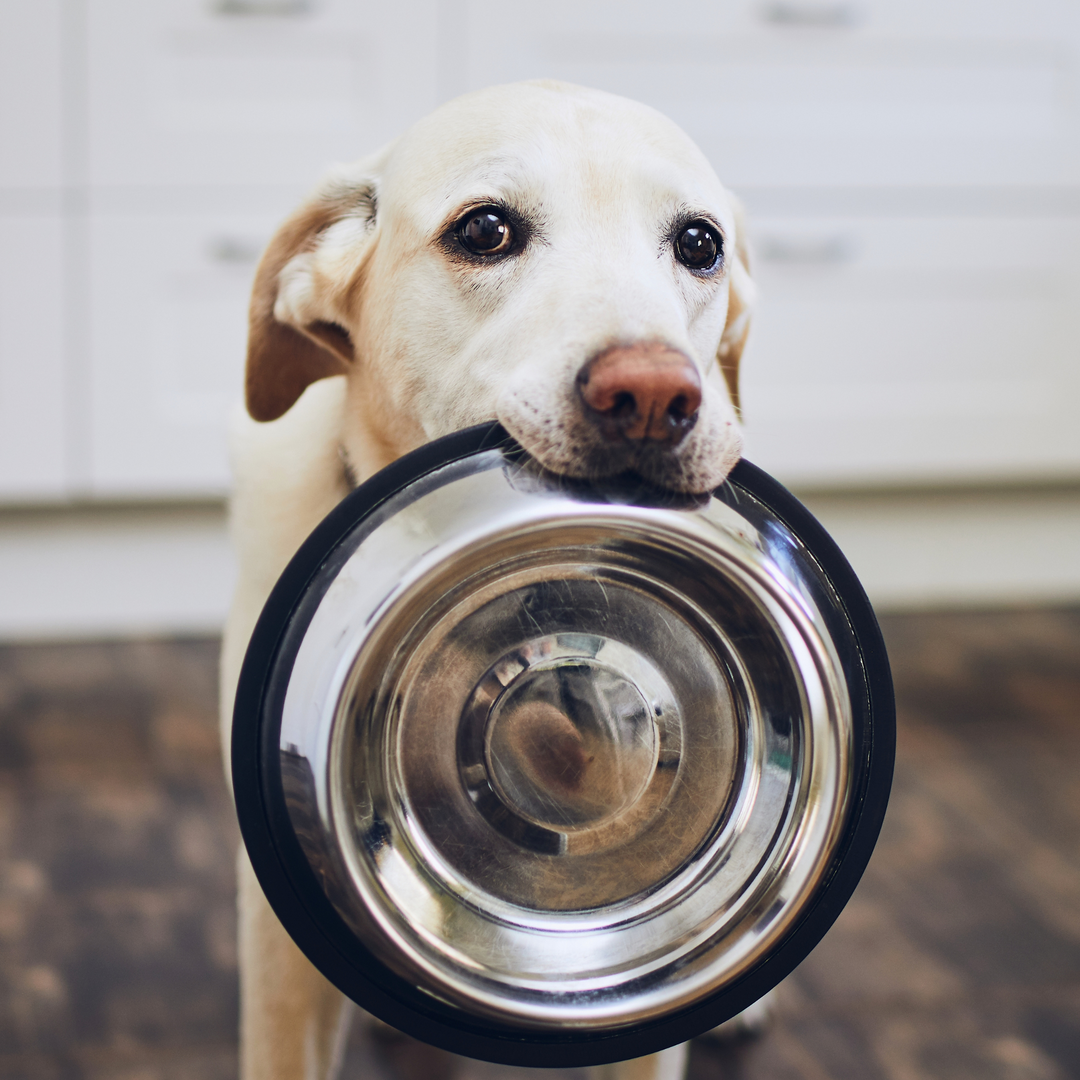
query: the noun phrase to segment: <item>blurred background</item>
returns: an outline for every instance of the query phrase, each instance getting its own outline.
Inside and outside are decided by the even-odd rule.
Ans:
[[[670,115],[695,138],[748,209],[762,299],[744,369],[749,456],[803,494],[835,530],[876,600],[887,605],[1080,597],[1080,565],[1073,542],[1080,524],[1080,176],[1080,11],[1067,0],[761,0],[687,0],[663,6],[643,2],[431,0],[379,5],[358,0],[45,0],[0,8],[0,505],[0,632],[8,636],[216,628],[231,578],[221,510],[228,487],[224,418],[239,395],[250,279],[262,245],[330,163],[367,154],[452,95],[494,83],[544,75],[637,97]]]
[[[791,486],[833,531],[883,614],[901,693],[901,771],[883,847],[849,917],[808,964],[766,1049],[697,1052],[701,1077],[1080,1077],[1080,801],[1073,778],[1080,759],[1080,169],[1080,8],[1071,0],[542,0],[155,0],[2,0],[0,10],[0,969],[0,1076],[229,1076],[235,1064],[230,818],[214,746],[214,649],[234,574],[226,536],[226,414],[240,396],[249,285],[262,245],[330,163],[367,154],[452,95],[499,82],[552,76],[645,100],[684,126],[747,208],[761,302],[743,368],[749,457]]]

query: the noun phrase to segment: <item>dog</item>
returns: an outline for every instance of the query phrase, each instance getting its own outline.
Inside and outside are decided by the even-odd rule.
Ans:
[[[379,153],[334,171],[271,240],[257,270],[252,297],[243,411],[231,431],[235,490],[229,513],[240,573],[222,647],[223,736],[227,763],[232,700],[247,641],[275,580],[308,533],[352,488],[406,452],[447,433],[495,418],[543,467],[568,476],[598,478],[629,471],[670,490],[697,493],[717,488],[741,454],[737,374],[754,298],[739,207],[696,146],[678,127],[650,108],[606,93],[544,81],[498,87],[450,101]],[[343,996],[316,971],[279,926],[242,852],[238,871],[243,1080],[330,1080],[340,1055],[349,1011]],[[623,1080],[677,1080],[686,1051],[683,1047],[599,1071]]]

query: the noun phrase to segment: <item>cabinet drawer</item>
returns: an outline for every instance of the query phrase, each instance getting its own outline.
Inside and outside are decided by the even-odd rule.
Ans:
[[[68,432],[65,423],[66,388],[64,365],[63,306],[64,228],[60,217],[0,218],[0,501],[29,502],[62,498],[67,492]]]
[[[226,423],[229,409],[241,399],[250,286],[258,256],[278,223],[278,217],[236,217],[98,216],[91,223],[90,448],[91,483],[94,494],[113,497],[222,495],[227,489]]]
[[[311,184],[330,162],[354,159],[375,150],[436,104],[434,0],[408,5],[359,5],[346,0],[211,0],[171,0],[149,4],[131,0],[109,0],[88,9],[90,183],[108,185],[243,184]],[[401,42],[409,42],[408,55],[402,55]]]
[[[817,484],[1080,475],[1080,271],[1074,258],[1080,239],[1080,220],[980,219],[775,219],[754,222],[755,274],[763,295],[744,364],[744,402],[749,438],[747,455],[793,484]]]
[[[0,187],[54,187],[62,184],[62,154],[61,0],[37,0],[33,3],[0,3],[0,169]]]
[[[499,4],[498,0],[467,0],[467,27],[475,33],[474,51],[482,51],[487,43],[497,55],[499,42],[528,26],[535,37],[555,30],[580,35],[606,35],[610,41],[627,34],[655,40],[660,48],[670,39],[697,40],[706,49],[717,35],[772,35],[775,41],[798,37],[820,44],[850,35],[903,36],[916,35],[933,40],[956,41],[1044,38],[1059,40],[1080,30],[1080,13],[1070,0],[1033,0],[1023,3],[987,3],[976,0],[935,0],[923,3],[898,0],[673,0],[662,7],[645,0],[544,0],[520,0],[512,5]],[[693,60],[693,53],[670,59]],[[515,49],[529,44],[514,38]],[[460,32],[466,23],[455,22]]]
[[[792,484],[932,481],[1080,474],[1080,284],[1071,257],[1080,241],[1080,222],[1074,220],[774,219],[756,221],[754,275],[763,293],[742,373],[749,457]],[[270,218],[100,218],[92,225],[92,464],[94,492],[113,496],[218,494],[228,487],[223,428],[229,407],[240,398],[248,290],[257,251],[278,222]]]
[[[653,4],[585,5],[524,3],[508,7],[491,0],[471,0],[464,46],[470,87],[540,75],[596,87],[644,101],[675,119],[702,147],[725,182],[734,186],[1080,184],[1080,127],[1077,115],[1079,37],[1076,19],[1067,9],[1046,5],[989,21],[987,32],[977,11],[956,1],[923,9],[914,5],[813,2],[707,5],[688,0],[659,9]],[[514,41],[514,48],[490,54],[490,26]]]

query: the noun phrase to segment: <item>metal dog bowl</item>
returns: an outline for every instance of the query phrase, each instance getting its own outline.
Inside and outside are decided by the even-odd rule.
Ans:
[[[744,461],[712,497],[675,497],[621,483],[595,487],[545,475],[497,426],[487,425],[438,441],[396,463],[354,492],[314,532],[278,582],[249,646],[236,702],[232,771],[242,830],[258,877],[283,924],[325,976],[367,1009],[410,1034],[469,1056],[532,1065],[590,1064],[645,1054],[694,1036],[735,1014],[780,981],[811,950],[844,906],[868,860],[884,813],[891,778],[894,724],[888,663],[872,611],[849,566],[817,523],[782,487]]]

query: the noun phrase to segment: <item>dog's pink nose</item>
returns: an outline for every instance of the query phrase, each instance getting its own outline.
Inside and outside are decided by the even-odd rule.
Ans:
[[[578,376],[579,391],[588,411],[597,419],[604,434],[611,439],[678,443],[696,422],[702,398],[701,381],[696,369],[687,356],[660,343],[644,343],[627,346],[614,346],[600,353],[583,367]]]

